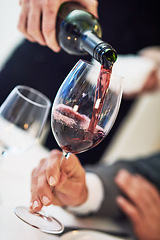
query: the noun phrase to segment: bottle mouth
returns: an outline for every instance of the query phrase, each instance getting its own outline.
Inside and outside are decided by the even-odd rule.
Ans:
[[[102,53],[101,57],[102,56],[101,60],[101,64],[106,68],[104,69],[109,69],[111,70],[115,61],[116,61],[117,57],[117,53],[113,50],[109,50],[107,51],[103,53]]]
[[[104,43],[106,42],[102,42],[96,46],[93,53],[93,57],[98,61],[107,69],[111,69],[113,65],[117,58],[117,54],[115,50],[113,49],[111,45]]]
[[[115,62],[117,58],[117,54],[115,50],[109,50],[104,53],[103,54],[107,59],[109,61],[113,63]]]

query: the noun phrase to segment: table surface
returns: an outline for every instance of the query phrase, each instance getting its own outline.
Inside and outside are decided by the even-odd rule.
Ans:
[[[0,239],[7,240],[24,240],[28,239],[41,240],[54,240],[61,238],[57,235],[53,235],[44,233],[30,226],[17,218],[13,211],[16,206],[28,206],[30,198],[30,177],[32,169],[37,165],[40,159],[48,155],[48,151],[40,145],[38,143],[28,151],[24,153],[18,154],[11,154],[7,156],[4,156],[2,160],[0,160]],[[48,207],[48,211],[52,216],[56,217],[66,226],[75,226],[91,228],[96,229],[103,229],[113,231],[123,231],[121,227],[116,223],[108,219],[103,219],[90,217],[84,218],[78,218],[62,209],[59,207],[53,205]]]

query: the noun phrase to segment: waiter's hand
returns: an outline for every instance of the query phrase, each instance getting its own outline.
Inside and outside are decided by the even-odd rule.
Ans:
[[[21,10],[18,23],[18,29],[24,34],[27,39],[33,42],[37,42],[42,45],[45,45],[52,49],[52,50],[56,52],[60,51],[60,48],[57,42],[56,37],[56,20],[58,11],[61,4],[65,2],[69,2],[69,0],[20,0]],[[97,12],[98,2],[95,0],[73,0],[71,1],[79,2],[86,10],[90,12],[97,17]]]

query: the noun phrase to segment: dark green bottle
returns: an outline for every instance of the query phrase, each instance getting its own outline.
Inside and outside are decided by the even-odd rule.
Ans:
[[[95,59],[103,65],[106,69],[111,68],[113,64],[117,58],[117,54],[113,47],[101,39],[102,33],[101,27],[96,18],[90,13],[84,10],[78,3],[73,2],[69,2],[61,5],[58,15],[57,22],[57,29],[58,27],[57,35],[58,41],[60,45],[63,50],[70,54],[79,55],[83,55],[88,53]]]

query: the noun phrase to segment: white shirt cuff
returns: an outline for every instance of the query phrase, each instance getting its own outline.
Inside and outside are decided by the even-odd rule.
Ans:
[[[157,69],[157,63],[152,59],[145,57],[136,55],[132,55],[131,54],[127,55],[120,55],[114,65],[112,73],[116,75],[123,76],[124,78],[123,92],[124,94],[128,94],[137,93],[142,90],[145,85],[146,82],[151,73],[156,69]]]
[[[88,197],[86,201],[86,202],[81,205],[74,207],[67,207],[67,209],[75,214],[84,215],[91,213],[97,212],[99,209],[101,205],[104,198],[104,190],[103,185],[100,179],[96,174],[87,172],[86,175],[86,183],[88,190]]]

